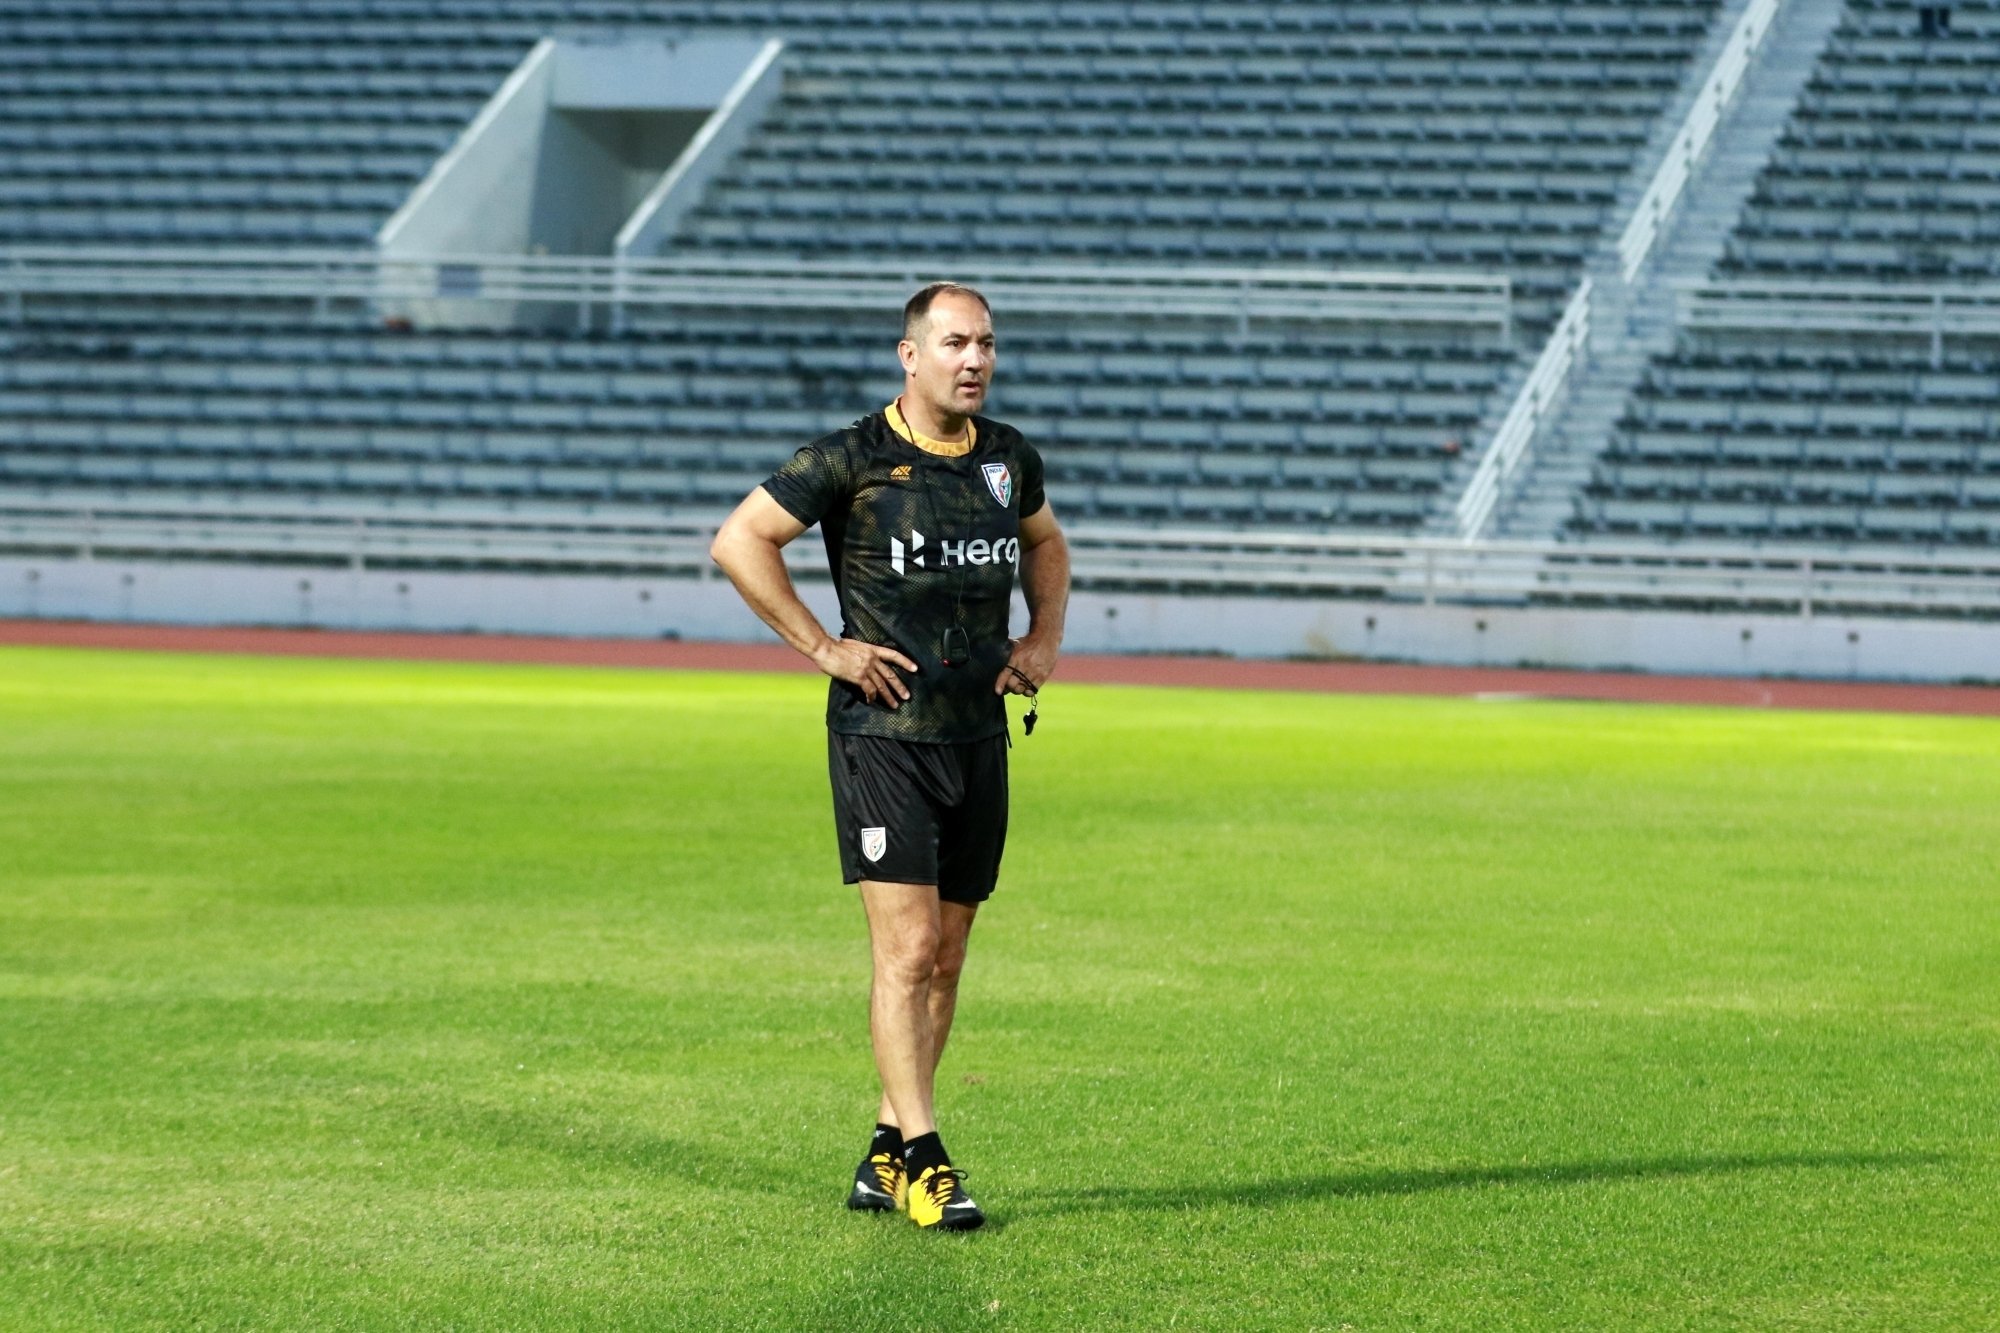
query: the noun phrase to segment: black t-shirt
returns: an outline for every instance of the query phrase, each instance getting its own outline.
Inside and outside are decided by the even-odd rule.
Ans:
[[[1020,521],[1045,505],[1043,466],[1038,452],[1012,426],[974,417],[972,450],[955,458],[928,453],[892,429],[884,413],[880,411],[805,446],[763,483],[766,493],[804,525],[820,524],[843,618],[842,637],[894,647],[919,665],[917,673],[902,672],[912,697],[895,710],[866,701],[857,687],[832,680],[826,721],[835,732],[939,743],[981,740],[1005,731],[1005,708],[993,685],[1007,659],[1009,609],[1020,552]],[[965,628],[971,660],[953,669],[940,664],[945,630],[955,622]]]

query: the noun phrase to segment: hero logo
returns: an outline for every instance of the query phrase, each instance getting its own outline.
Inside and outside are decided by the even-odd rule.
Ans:
[[[1000,564],[1019,565],[1019,543],[1017,538],[958,540],[943,539],[931,544],[932,549],[927,552],[925,535],[912,528],[908,545],[896,537],[890,540],[890,564],[898,575],[905,574],[908,567],[945,569],[954,566]],[[935,563],[928,563],[934,553]]]

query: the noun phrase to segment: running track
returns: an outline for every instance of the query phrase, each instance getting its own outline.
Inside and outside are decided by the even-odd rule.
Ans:
[[[1058,669],[1058,681],[1378,694],[1584,699],[1726,706],[2000,716],[2000,688],[1513,669],[1390,665],[1374,663],[1269,661],[1197,657],[1065,654]],[[527,663],[654,669],[810,672],[810,665],[784,646],[518,636],[187,627],[42,620],[0,620],[0,645],[34,645],[124,650]]]

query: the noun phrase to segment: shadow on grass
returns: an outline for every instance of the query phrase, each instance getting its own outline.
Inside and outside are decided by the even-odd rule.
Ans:
[[[1675,1156],[1649,1159],[1612,1159],[1565,1163],[1451,1167],[1334,1173],[1278,1178],[1219,1180],[1211,1178],[1173,1184],[1141,1186],[1104,1185],[1065,1190],[1028,1192],[1014,1198],[1009,1211],[1017,1217],[1099,1211],[1193,1210],[1225,1206],[1274,1206],[1325,1199],[1394,1196],[1493,1186],[1561,1186],[1616,1181],[1715,1176],[1777,1170],[1880,1169],[1941,1164],[1952,1159],[1948,1154],[1932,1152],[1900,1153],[1808,1153]]]
[[[460,1101],[446,1104],[434,1099],[411,1113],[435,1125],[442,1139],[518,1162],[535,1157],[613,1178],[671,1180],[718,1189],[743,1188],[741,1159],[693,1140],[659,1133],[622,1119],[610,1118],[582,1107],[569,1110]],[[785,1184],[781,1175],[760,1182],[755,1188],[779,1192]]]

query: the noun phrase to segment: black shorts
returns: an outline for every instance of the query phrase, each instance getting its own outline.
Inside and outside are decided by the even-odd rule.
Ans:
[[[1008,819],[1007,734],[968,743],[925,743],[829,732],[829,765],[843,877],[848,884],[864,880],[937,885],[941,900],[977,906],[993,893],[1003,852]]]

